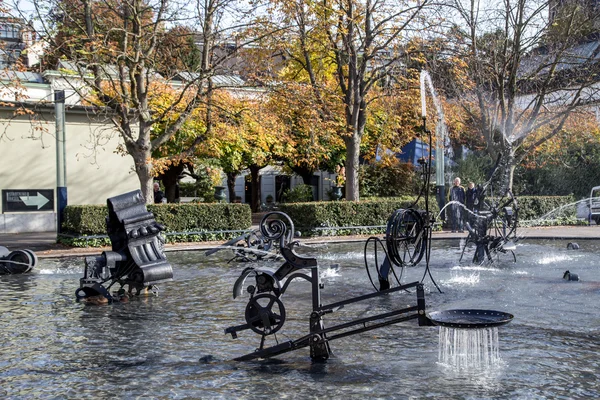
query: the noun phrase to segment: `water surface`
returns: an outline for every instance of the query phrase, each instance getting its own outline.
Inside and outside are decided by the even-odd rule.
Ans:
[[[499,329],[501,366],[477,371],[458,371],[438,362],[438,327],[418,327],[415,320],[330,342],[335,355],[325,363],[311,363],[307,348],[262,361],[236,362],[231,359],[253,351],[259,344],[259,336],[251,331],[240,332],[238,340],[222,334],[226,327],[242,324],[247,298],[232,300],[232,284],[246,264],[227,263],[231,253],[219,253],[207,259],[202,252],[172,252],[167,255],[174,268],[174,281],[160,285],[160,295],[107,306],[86,306],[75,301],[74,293],[83,274],[83,259],[43,259],[32,274],[0,277],[0,397],[5,398],[274,398],[457,398],[484,399],[593,398],[599,396],[600,312],[598,308],[600,273],[597,261],[600,245],[597,241],[581,241],[579,250],[567,250],[567,241],[522,241],[517,247],[517,264],[504,257],[493,265],[473,266],[467,262],[459,263],[460,250],[455,242],[435,241],[431,257],[431,273],[444,293],[439,293],[426,277],[427,309],[479,308],[513,312],[515,321]],[[325,304],[373,291],[363,265],[362,243],[306,247],[297,252],[317,256],[325,286],[321,294]],[[289,315],[277,339],[290,340],[308,333],[309,284],[295,281],[282,299]],[[359,307],[353,306],[327,317],[327,326],[414,302],[414,292],[401,294],[375,299]],[[425,269],[421,266],[404,271],[403,282],[421,280]],[[565,269],[580,275],[581,282],[567,282],[561,278]],[[328,268],[339,263],[339,269]]]

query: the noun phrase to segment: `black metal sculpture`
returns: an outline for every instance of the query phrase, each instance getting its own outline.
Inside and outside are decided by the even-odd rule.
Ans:
[[[282,219],[271,221],[269,225],[261,225],[261,230],[273,241],[279,240],[280,252],[285,261],[278,269],[247,267],[233,285],[233,298],[241,297],[247,277],[254,276],[254,282],[246,287],[245,292],[250,296],[244,312],[245,324],[225,328],[225,333],[236,339],[239,331],[251,330],[261,336],[259,348],[254,352],[235,359],[241,361],[259,358],[266,358],[309,346],[311,358],[317,360],[327,360],[331,354],[330,341],[351,335],[410,320],[417,319],[420,325],[432,325],[425,315],[425,301],[423,285],[417,282],[325,305],[321,301],[321,291],[325,288],[319,277],[319,268],[316,259],[304,257],[294,252],[297,242],[287,243],[285,239],[287,233],[294,228],[287,214],[277,213]],[[286,320],[286,310],[282,297],[292,282],[302,278],[310,283],[312,296],[312,310],[308,318],[309,334],[296,339],[270,346],[265,345],[268,337],[276,338],[275,334],[281,330]],[[323,317],[340,309],[348,304],[362,302],[380,296],[416,287],[416,305],[400,308],[378,315],[358,319],[329,327],[325,327]]]
[[[26,249],[21,250],[9,251],[6,247],[0,246],[0,275],[21,274],[29,272],[37,265],[38,260],[37,256],[33,251]]]
[[[233,287],[233,298],[238,298],[245,292],[249,297],[244,313],[245,323],[226,328],[225,333],[237,338],[239,332],[250,330],[260,335],[260,346],[253,352],[236,358],[237,361],[246,361],[259,358],[268,358],[309,346],[311,359],[320,361],[327,360],[331,354],[330,342],[334,340],[398,323],[416,320],[419,326],[441,325],[463,329],[472,329],[503,325],[512,320],[512,315],[502,312],[486,310],[453,310],[428,314],[426,310],[424,286],[422,282],[413,282],[328,304],[322,304],[321,291],[325,288],[320,279],[319,269],[317,259],[302,256],[294,252],[297,242],[287,243],[282,239],[286,233],[286,222],[293,227],[288,216],[279,212],[280,220],[271,221],[272,227],[277,226],[269,237],[274,241],[280,238],[279,247],[285,262],[275,270],[265,267],[249,267],[243,270]],[[307,317],[309,333],[296,339],[279,342],[276,334],[281,331],[286,321],[287,313],[283,298],[291,283],[300,279],[310,283],[312,309]],[[395,306],[383,313],[358,318],[331,326],[325,327],[324,316],[334,313],[347,305],[370,301],[375,298],[407,291],[414,288],[416,297],[411,305]],[[248,277],[254,277],[253,283],[245,284]],[[266,344],[269,339],[275,340],[274,346]]]
[[[279,251],[280,246],[291,242],[295,235],[293,224],[286,214],[278,211],[273,211],[264,215],[258,229],[252,231],[232,239],[221,245],[205,252],[206,257],[222,250],[231,249],[234,255],[228,262],[250,262],[272,260],[281,260],[282,257]],[[285,235],[281,237],[282,242],[277,245],[274,241],[279,240],[278,231],[281,227],[280,223],[276,222],[281,218],[286,219],[291,229],[287,229]]]
[[[138,295],[144,290],[153,289],[155,284],[166,281],[171,280],[173,276],[172,267],[168,262],[164,253],[164,240],[160,234],[164,227],[156,222],[152,213],[147,211],[141,191],[137,190],[108,199],[107,231],[112,245],[112,251],[105,251],[100,256],[86,257],[84,277],[80,279],[80,287],[76,292],[77,299],[83,299],[100,295],[105,297],[110,303],[113,299],[110,290],[113,285],[118,284],[118,294],[124,294],[127,285],[127,293]]]
[[[432,162],[432,155],[429,150],[428,158],[423,157],[418,160],[422,173],[423,181],[419,195],[413,203],[405,209],[398,209],[388,218],[384,246],[382,240],[376,237],[369,238],[365,244],[364,253],[365,266],[370,280],[375,290],[388,290],[391,286],[391,276],[395,279],[397,285],[402,285],[401,278],[405,267],[417,266],[425,257],[425,270],[421,283],[428,274],[436,287],[441,292],[429,269],[431,237],[435,220],[434,215],[430,212],[428,191],[430,185]],[[427,135],[430,149],[432,145],[431,133],[426,127],[424,118],[422,132]],[[372,250],[375,257],[374,266],[368,262],[368,255]],[[425,210],[415,208],[421,198],[424,198]],[[383,261],[379,264],[379,249],[383,250],[384,256]],[[395,268],[401,268],[398,274]],[[376,284],[375,277],[376,275],[379,287]],[[373,248],[369,249],[372,243]]]
[[[469,233],[463,247],[460,259],[461,261],[468,246],[475,245],[475,250],[472,261],[476,264],[480,264],[486,261],[492,262],[501,254],[510,254],[516,263],[516,257],[514,250],[517,239],[518,213],[519,209],[517,200],[510,190],[506,190],[503,196],[497,197],[487,197],[486,192],[486,187],[479,187],[480,193],[478,197],[479,211],[470,214],[466,226]]]

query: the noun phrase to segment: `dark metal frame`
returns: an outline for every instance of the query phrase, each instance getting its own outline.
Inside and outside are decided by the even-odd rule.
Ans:
[[[247,268],[238,279],[234,287],[234,298],[241,293],[241,288],[248,275],[254,273],[256,286],[248,286],[248,292],[251,296],[246,311],[246,323],[225,329],[225,333],[237,338],[238,332],[250,329],[262,335],[259,347],[256,351],[235,359],[240,362],[260,358],[267,358],[309,346],[310,355],[313,360],[327,360],[331,354],[329,343],[333,340],[391,325],[417,319],[420,326],[432,326],[425,314],[425,296],[422,282],[415,282],[337,302],[323,305],[321,301],[321,291],[324,287],[319,278],[319,268],[315,259],[303,257],[293,252],[293,244],[280,249],[286,262],[274,272],[266,269]],[[265,348],[265,338],[278,331],[284,323],[285,317],[281,312],[283,305],[281,297],[294,279],[303,279],[311,283],[312,303],[312,311],[309,317],[309,334],[295,340],[288,341]],[[406,290],[416,288],[417,301],[414,306],[397,309],[393,311],[351,321],[325,328],[323,319],[324,315],[333,313],[347,305]],[[249,316],[248,310],[258,306],[252,301],[256,297],[271,298],[267,308],[257,311],[253,316]],[[274,313],[272,309],[276,304],[281,314]],[[286,278],[285,284],[280,283]],[[362,327],[349,329],[361,325]]]

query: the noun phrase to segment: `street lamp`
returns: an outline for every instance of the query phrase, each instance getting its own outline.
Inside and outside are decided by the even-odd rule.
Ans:
[[[54,92],[56,131],[56,167],[57,177],[56,182],[57,204],[57,233],[61,233],[62,229],[63,214],[67,204],[66,166],[66,151],[65,128],[65,90],[58,90]]]

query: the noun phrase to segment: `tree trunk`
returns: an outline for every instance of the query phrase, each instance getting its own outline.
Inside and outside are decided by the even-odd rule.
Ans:
[[[344,142],[345,140],[347,155],[345,165],[346,180],[345,193],[345,198],[349,201],[359,201],[359,184],[358,180],[359,162],[360,148],[361,136],[356,132],[351,136],[345,137]]]
[[[134,159],[136,173],[140,184],[140,188],[146,204],[154,204],[152,165],[151,156],[150,152],[139,151],[135,153],[129,152]]]
[[[253,165],[249,167],[251,175],[251,208],[252,212],[259,212],[261,204],[260,201],[260,179],[259,172],[263,167]]]
[[[235,183],[237,175],[237,173],[229,172],[226,174],[227,178],[227,183],[229,198],[230,203],[234,203],[235,201],[236,194],[235,193]]]
[[[312,177],[315,171],[311,169],[309,169],[303,166],[290,166],[290,169],[296,174],[302,178],[304,184],[307,185],[311,185],[311,183]]]
[[[179,196],[178,195],[177,186],[179,178],[184,169],[185,164],[181,163],[176,166],[171,166],[162,174],[159,177],[162,181],[165,188],[165,194],[168,203],[174,203]]]

